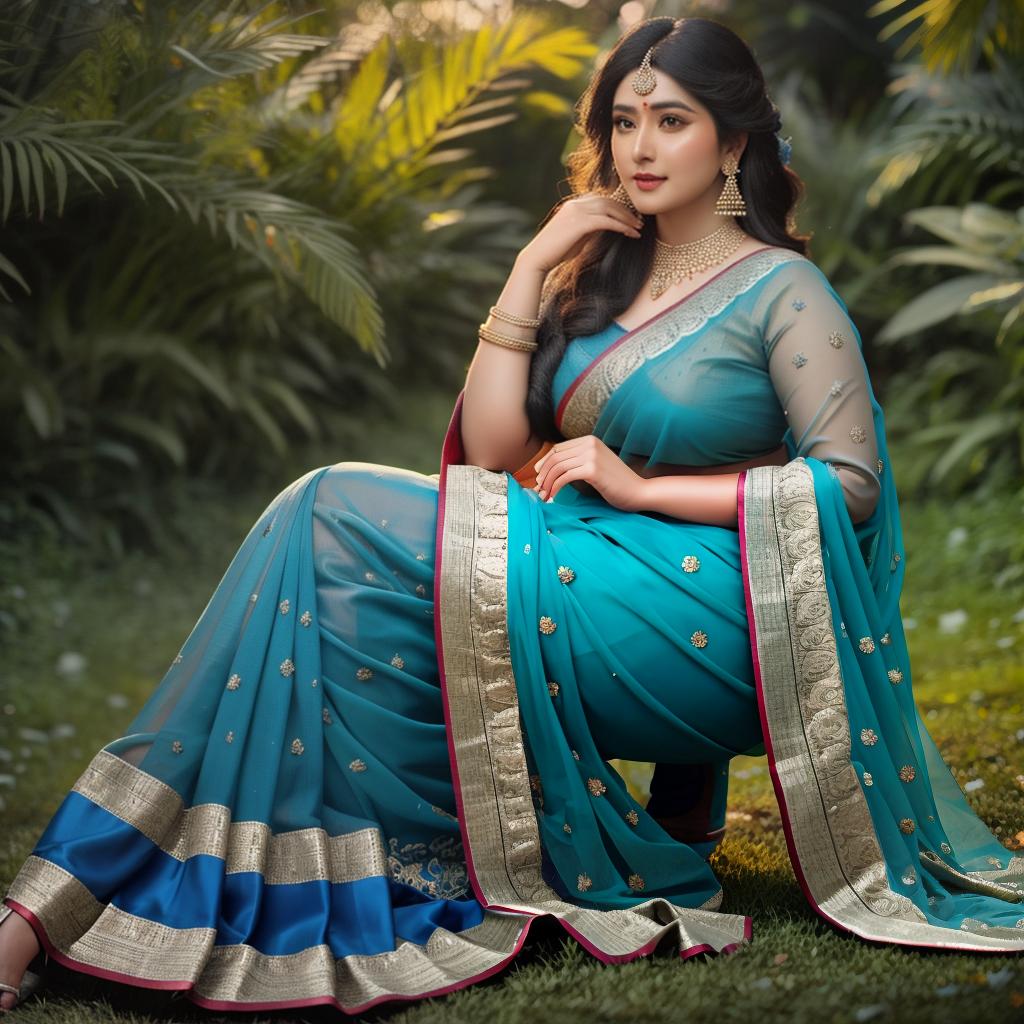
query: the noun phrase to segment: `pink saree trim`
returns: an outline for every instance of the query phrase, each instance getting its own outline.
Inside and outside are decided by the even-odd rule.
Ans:
[[[442,996],[469,986],[497,974],[516,958],[524,945],[533,918],[527,920],[514,946],[505,958],[481,972],[448,985],[416,994],[398,993],[387,993],[347,1009],[338,999],[328,996],[278,1000],[244,1001],[214,999],[194,993],[194,983],[187,981],[171,981],[141,978],[83,962],[69,956],[54,945],[43,924],[33,912],[13,899],[6,898],[4,902],[30,924],[50,957],[63,965],[77,972],[136,987],[153,990],[181,991],[190,1002],[207,1009],[225,1010],[266,1011],[324,1005],[332,1006],[347,1015],[361,1014],[378,1005],[400,1001],[407,1002]]]
[[[774,246],[762,246],[729,264],[689,293],[634,328],[629,330],[602,352],[573,380],[560,400],[555,412],[556,425],[560,430],[565,409],[575,391],[595,368],[623,344],[637,333],[676,309],[698,294],[720,277],[753,256]]]
[[[434,629],[438,668],[446,730],[446,739],[460,831],[468,874],[474,894],[482,906],[487,907],[488,903],[474,866],[470,840],[466,824],[466,816],[458,762],[453,741],[453,726],[445,666],[441,613],[441,585],[444,569],[442,558],[447,486],[447,467],[452,464],[464,464],[465,454],[461,436],[461,417],[465,393],[463,389],[458,395],[442,446],[435,539],[435,571],[433,585],[434,617]]]

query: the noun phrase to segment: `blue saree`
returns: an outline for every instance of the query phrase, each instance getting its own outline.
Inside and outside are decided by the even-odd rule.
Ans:
[[[623,456],[696,467],[751,461],[784,443],[789,462],[746,469],[737,478],[738,529],[617,510],[588,487],[567,486],[546,503],[516,475],[465,464],[458,396],[436,475],[350,461],[311,471],[276,496],[247,535],[181,651],[126,732],[94,755],[9,886],[0,912],[29,919],[49,953],[68,967],[128,984],[178,990],[205,1008],[259,1010],[329,1003],[353,1014],[381,1002],[448,993],[498,971],[519,953],[533,920],[549,915],[603,962],[627,961],[664,945],[681,957],[732,950],[752,939],[751,917],[720,913],[723,891],[706,858],[724,824],[730,758],[766,754],[793,865],[811,907],[835,926],[874,941],[971,951],[1024,952],[1024,858],[1006,851],[970,807],[917,712],[900,612],[904,545],[882,418],[847,309],[815,264],[788,249],[766,246],[730,264],[692,293],[631,331],[614,322],[596,335],[571,339],[553,385],[556,422],[566,438],[594,434]],[[632,795],[609,761],[619,758],[703,767],[710,781],[695,842],[673,839]]]

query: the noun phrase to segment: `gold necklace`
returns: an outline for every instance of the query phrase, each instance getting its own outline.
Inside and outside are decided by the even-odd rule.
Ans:
[[[730,218],[727,222],[711,234],[695,240],[677,245],[670,245],[657,238],[651,281],[651,296],[656,299],[669,287],[723,261],[737,249],[746,236],[734,219]]]

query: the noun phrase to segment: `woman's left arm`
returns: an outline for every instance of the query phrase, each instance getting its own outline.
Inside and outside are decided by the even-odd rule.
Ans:
[[[594,434],[557,442],[535,465],[537,475],[535,488],[543,500],[551,500],[560,489],[573,481],[584,481],[594,487],[609,504],[627,511],[653,511],[681,519],[732,527],[737,525],[737,473],[698,475],[668,475],[643,478],[632,469]]]

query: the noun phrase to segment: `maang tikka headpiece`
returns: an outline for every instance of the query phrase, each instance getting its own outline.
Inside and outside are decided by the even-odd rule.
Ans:
[[[652,55],[657,43],[648,49],[643,58],[639,68],[632,80],[633,91],[639,95],[647,95],[655,89],[657,84],[651,63]],[[785,165],[789,164],[792,150],[791,141],[791,136],[783,139],[779,130],[775,134],[778,146],[778,151],[781,162]]]
[[[651,64],[651,56],[656,46],[651,46],[643,57],[639,70],[634,76],[632,84],[635,93],[639,95],[647,95],[655,89],[656,81]]]

